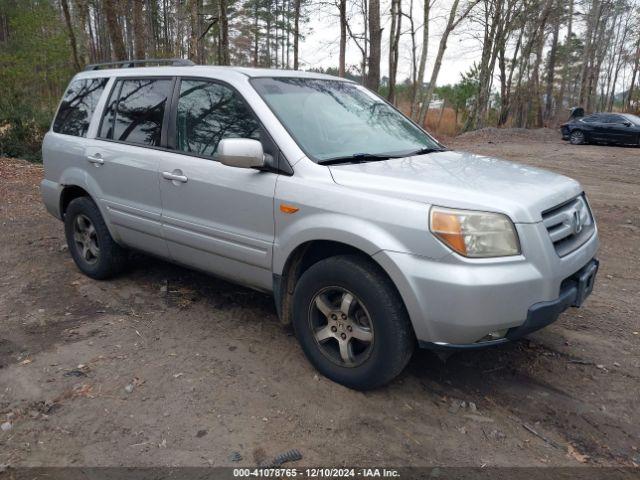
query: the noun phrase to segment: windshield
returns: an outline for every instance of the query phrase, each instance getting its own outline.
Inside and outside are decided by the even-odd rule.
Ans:
[[[320,162],[347,157],[367,155],[386,156],[399,156],[425,149],[442,149],[438,143],[390,105],[360,85],[337,80],[298,78],[254,78],[251,83],[291,134],[305,153],[313,160]]]

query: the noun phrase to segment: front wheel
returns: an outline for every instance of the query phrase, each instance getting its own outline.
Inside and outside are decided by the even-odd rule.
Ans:
[[[296,335],[308,359],[323,375],[336,382],[358,390],[372,389],[388,383],[402,371],[411,357],[416,342],[407,312],[397,291],[389,279],[373,261],[356,255],[343,255],[322,260],[310,267],[301,277],[294,291],[293,310],[293,322]]]
[[[574,145],[582,145],[586,143],[586,138],[584,133],[580,130],[575,130],[571,132],[570,137],[570,143]]]

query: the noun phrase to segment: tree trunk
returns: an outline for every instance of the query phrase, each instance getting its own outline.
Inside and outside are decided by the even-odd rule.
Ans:
[[[498,122],[498,126],[504,126],[508,119],[511,108],[511,86],[517,60],[517,56],[521,45],[524,33],[524,27],[520,31],[513,55],[511,59],[508,78],[505,80],[506,69],[505,62],[505,43],[501,47],[501,108]]]
[[[118,16],[117,14],[115,0],[103,0],[103,9],[106,20],[108,32],[112,48],[112,55],[115,60],[126,60],[126,51],[123,38],[122,31],[118,23]]]
[[[70,47],[71,47],[73,63],[76,70],[80,70],[81,68],[78,52],[76,38],[74,32],[69,9],[68,0],[61,0],[61,4],[68,32]]]
[[[565,42],[565,53],[563,61],[564,63],[560,89],[556,103],[555,117],[564,106],[564,101],[566,86],[568,79],[571,57],[571,53],[573,17],[574,0],[569,0],[569,10],[567,24],[567,36]]]
[[[451,33],[462,20],[467,17],[471,10],[478,2],[469,3],[466,10],[456,19],[457,9],[458,11],[459,0],[453,0],[452,6],[449,13],[448,21],[440,41],[438,50],[429,84],[420,111],[421,124],[424,124],[431,99],[435,90],[437,80],[442,63],[443,56],[447,47],[448,38]]]
[[[390,36],[389,59],[389,86],[387,98],[391,103],[395,103],[395,91],[399,51],[399,45],[401,30],[401,21],[402,15],[401,4],[401,0],[392,0],[391,7],[391,22]]]
[[[298,70],[299,66],[299,38],[300,34],[299,29],[299,25],[301,5],[301,0],[294,0],[294,21],[293,44],[293,66],[294,70]]]
[[[369,12],[368,24],[370,41],[369,44],[368,70],[366,78],[366,86],[371,90],[375,91],[379,90],[380,80],[381,39],[382,31],[380,24],[380,0],[370,0],[369,5]]]
[[[220,56],[219,63],[222,65],[230,65],[229,37],[228,14],[227,0],[218,0],[219,4],[220,22],[219,20],[220,36]]]
[[[423,21],[423,25],[422,48],[416,81],[416,85],[414,85],[414,89],[412,103],[412,118],[418,121],[420,112],[419,101],[423,88],[428,49],[429,33],[430,11],[430,0],[424,0]]]
[[[253,50],[253,68],[258,67],[259,63],[259,37],[260,33],[259,28],[259,6],[257,2],[255,2],[253,15],[254,17],[254,22],[253,31],[254,35]],[[297,50],[297,44],[296,47]]]
[[[634,87],[636,82],[636,78],[638,75],[640,68],[640,36],[639,36],[636,44],[635,61],[632,74],[631,81],[626,100],[624,103],[624,110],[628,112],[631,111],[631,106],[633,98],[634,91]]]
[[[143,0],[133,0],[133,25],[134,35],[135,53],[134,57],[137,59],[145,59],[145,28],[143,8]]]
[[[548,122],[552,116],[553,112],[553,88],[555,76],[555,72],[557,49],[559,35],[560,21],[561,23],[560,12],[557,12],[557,18],[555,19],[554,26],[551,49],[549,53],[549,57],[545,94],[545,100],[544,121]],[[557,10],[558,10],[562,7],[562,3],[558,2]]]
[[[595,42],[596,33],[601,11],[602,4],[600,0],[594,0],[592,5],[587,24],[587,29],[585,35],[584,45],[580,78],[580,91],[578,101],[579,105],[584,107],[586,102],[588,101],[588,84],[590,76],[590,65],[592,61],[592,51],[594,50],[593,45]]]
[[[346,0],[339,0],[339,11],[340,33],[339,56],[339,63],[338,74],[341,78],[345,76],[345,64],[346,48],[347,26],[346,10],[347,4]]]

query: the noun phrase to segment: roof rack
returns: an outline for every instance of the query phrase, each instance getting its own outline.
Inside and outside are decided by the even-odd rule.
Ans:
[[[90,64],[85,67],[84,71],[98,70],[102,68],[112,67],[115,68],[132,68],[149,64],[167,64],[173,66],[192,66],[197,65],[192,61],[187,59],[175,58],[171,58],[169,59],[155,59],[133,60],[118,61],[102,63]]]

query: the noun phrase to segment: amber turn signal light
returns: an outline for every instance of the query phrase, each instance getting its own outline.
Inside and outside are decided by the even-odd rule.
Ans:
[[[467,252],[460,221],[458,215],[441,212],[433,212],[431,219],[431,226],[432,232],[440,238],[445,244],[458,253],[466,256]]]
[[[290,205],[284,204],[280,204],[279,208],[282,213],[289,214],[293,214],[300,210],[298,209],[300,208]]]

